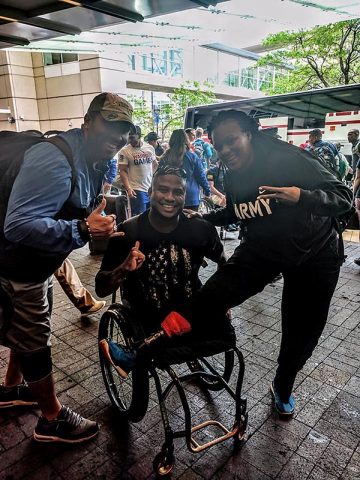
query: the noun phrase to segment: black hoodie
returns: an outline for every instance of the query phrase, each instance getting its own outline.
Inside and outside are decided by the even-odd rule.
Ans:
[[[296,265],[316,254],[332,238],[336,235],[332,218],[343,214],[350,210],[352,203],[352,192],[332,174],[321,165],[318,160],[309,153],[299,148],[259,132],[253,136],[252,142],[255,153],[255,161],[246,168],[236,171],[227,171],[226,176],[227,207],[204,215],[205,219],[216,225],[225,225],[241,220],[244,241],[261,256],[288,265]],[[257,199],[260,186],[288,187],[295,186],[301,189],[300,200],[296,205],[277,203],[273,200]]]

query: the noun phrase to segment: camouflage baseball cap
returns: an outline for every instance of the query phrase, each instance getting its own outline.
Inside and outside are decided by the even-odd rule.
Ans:
[[[134,126],[132,120],[133,107],[128,101],[116,94],[107,92],[103,92],[95,97],[90,104],[87,113],[100,113],[100,114],[104,120],[111,122],[121,121],[129,123],[133,128]]]

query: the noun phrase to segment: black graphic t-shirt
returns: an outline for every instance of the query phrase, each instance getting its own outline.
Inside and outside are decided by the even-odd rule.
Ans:
[[[214,226],[200,218],[188,219],[182,214],[178,225],[173,232],[166,234],[156,231],[151,225],[148,218],[148,211],[123,223],[120,229],[125,232],[125,236],[112,238],[103,259],[101,270],[106,271],[111,271],[124,261],[136,241],[140,241],[140,249],[144,254],[146,259],[141,268],[128,274],[123,285],[123,298],[129,302],[136,315],[141,317],[141,322],[149,333],[157,330],[161,322],[171,310],[182,310],[193,294],[201,285],[198,275],[204,256],[218,263],[224,250]]]

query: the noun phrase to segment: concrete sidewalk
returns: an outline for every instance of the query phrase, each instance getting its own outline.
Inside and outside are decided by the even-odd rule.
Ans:
[[[327,325],[312,358],[299,375],[295,393],[297,405],[295,418],[288,422],[279,421],[273,412],[269,386],[274,374],[280,339],[280,311],[282,280],[270,285],[260,294],[233,310],[233,320],[238,336],[238,344],[246,358],[244,394],[248,399],[249,423],[247,440],[239,453],[233,454],[231,440],[198,455],[188,452],[183,439],[176,440],[176,463],[172,478],[191,479],[232,479],[264,480],[276,478],[283,480],[351,480],[360,479],[360,269],[352,263],[353,258],[360,256],[360,244],[346,243],[347,256],[333,301]],[[69,446],[38,444],[30,440],[38,414],[38,410],[16,409],[0,411],[0,480],[111,479],[140,479],[153,478],[152,461],[161,448],[163,437],[159,411],[152,391],[148,413],[140,423],[129,425],[119,423],[111,408],[100,373],[97,349],[97,330],[99,314],[86,321],[81,321],[78,313],[56,284],[53,322],[53,358],[57,388],[62,402],[84,415],[100,421],[102,428],[100,434],[96,439],[85,444]],[[224,394],[212,393],[207,396],[199,390],[191,387],[192,406],[198,420],[211,414],[230,422],[232,405]],[[71,258],[85,286],[93,291],[94,276],[98,269],[100,257],[90,257],[86,248],[72,254]],[[171,399],[172,419],[180,424],[182,414],[179,400],[175,396]],[[8,351],[0,348],[0,378],[3,378]],[[236,246],[236,240],[227,240],[226,245],[229,252]],[[210,265],[203,273],[205,279],[214,268]]]

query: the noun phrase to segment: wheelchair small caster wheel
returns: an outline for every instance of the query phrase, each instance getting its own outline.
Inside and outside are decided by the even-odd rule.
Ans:
[[[245,430],[242,428],[241,430],[240,428],[237,434],[236,441],[240,442],[244,441],[246,434],[246,430]]]
[[[245,440],[248,420],[248,414],[246,413],[241,415],[239,422],[233,426],[237,428],[237,432],[234,438],[236,444],[239,444]]]
[[[167,451],[162,451],[158,454],[157,454],[153,462],[153,468],[157,475],[161,477],[169,475],[172,471],[175,463],[175,456]]]

